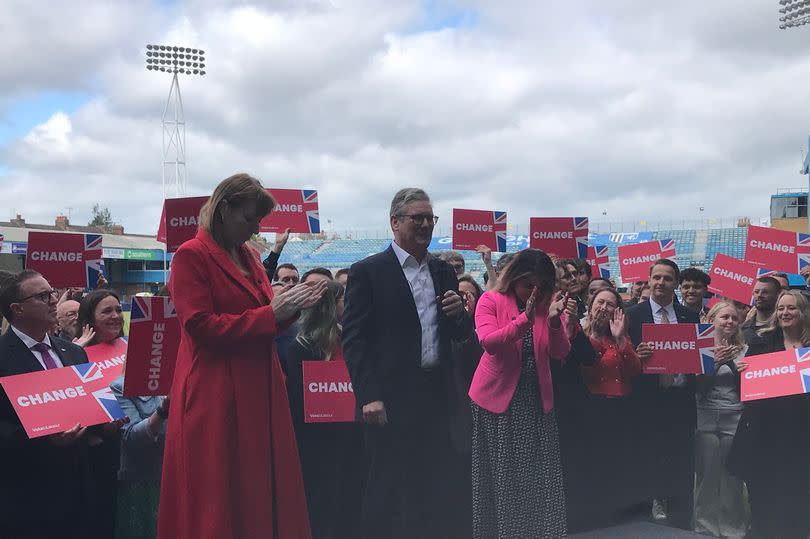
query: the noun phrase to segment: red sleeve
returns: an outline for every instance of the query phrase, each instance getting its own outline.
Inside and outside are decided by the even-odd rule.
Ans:
[[[498,327],[497,312],[497,304],[493,295],[498,292],[486,292],[480,299],[476,308],[475,319],[477,332],[481,346],[489,355],[495,355],[513,346],[515,342],[521,339],[530,328],[532,323],[527,317],[525,312],[521,313],[513,320],[503,327]]]
[[[222,346],[234,342],[243,342],[248,339],[273,337],[277,332],[276,320],[271,305],[246,310],[240,314],[215,313],[210,289],[216,285],[217,276],[211,276],[207,270],[208,265],[203,255],[191,248],[180,248],[173,257],[169,284],[176,311],[184,330],[197,341]]]

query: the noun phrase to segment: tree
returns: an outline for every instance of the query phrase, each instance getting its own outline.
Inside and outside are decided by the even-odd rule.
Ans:
[[[114,223],[110,212],[108,208],[102,207],[97,203],[94,206],[92,210],[92,218],[88,225],[98,227],[104,229],[109,229]]]

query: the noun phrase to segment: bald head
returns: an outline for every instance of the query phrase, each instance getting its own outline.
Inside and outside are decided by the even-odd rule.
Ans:
[[[67,300],[57,305],[57,319],[59,330],[68,336],[72,339],[78,336],[78,312],[80,304],[74,300]]]

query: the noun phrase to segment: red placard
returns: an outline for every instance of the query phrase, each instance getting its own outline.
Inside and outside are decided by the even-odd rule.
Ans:
[[[157,239],[166,243],[166,252],[174,252],[186,241],[195,237],[198,227],[199,212],[209,197],[208,196],[196,197],[165,199]]]
[[[95,287],[99,276],[103,271],[102,235],[96,234],[87,234],[36,232],[29,232],[26,259],[26,268],[40,272],[53,288],[67,288],[71,287],[88,288]]]
[[[710,272],[711,282],[707,290],[716,294],[750,305],[754,305],[753,291],[758,278],[770,275],[774,272],[723,254],[717,253]]]
[[[806,393],[810,392],[810,347],[745,357],[749,367],[741,374],[741,401],[747,401]]]
[[[311,233],[315,234],[320,232],[320,223],[318,201],[318,192],[314,190],[286,189],[274,189],[266,189],[275,198],[277,204],[273,211],[260,222],[260,232],[281,232],[288,228],[293,232]]]
[[[609,259],[608,252],[608,246],[588,246],[587,256],[586,260],[590,264],[591,268],[592,278],[610,279]]]
[[[355,421],[355,410],[356,402],[349,374],[345,362],[341,360],[330,361],[302,361],[303,373],[304,417],[305,423],[342,422],[350,422]]]
[[[801,269],[810,264],[810,234],[787,231],[765,227],[749,226],[745,252],[745,261],[758,266],[765,266],[774,271],[781,271],[796,274],[800,273]]]
[[[657,259],[675,259],[676,253],[674,240],[666,239],[627,245],[619,245],[618,252],[621,278],[624,283],[643,281],[648,280],[650,267]]]
[[[710,374],[714,372],[714,338],[715,330],[713,324],[642,324],[642,341],[651,344],[653,348],[653,356],[647,361],[643,363],[643,373],[648,374]]]
[[[85,348],[89,362],[101,362],[105,363],[105,368],[111,368],[115,365],[123,366],[126,359],[127,347],[127,342],[124,338],[120,338],[110,343],[101,343]]]
[[[168,395],[172,383],[176,358],[180,340],[180,327],[173,304],[168,297],[157,296],[153,297],[133,297],[127,354],[127,366],[123,388],[123,396],[145,396]]]
[[[485,245],[493,251],[506,252],[507,212],[481,210],[453,209],[453,228],[452,245],[453,249],[475,250],[479,245]]]
[[[29,437],[33,438],[63,432],[72,428],[78,423],[85,427],[123,418],[124,414],[109,386],[120,374],[124,361],[119,357],[106,360],[0,378],[3,388]]]
[[[549,256],[560,258],[587,258],[588,236],[588,217],[582,217],[532,217],[530,221],[530,247],[545,251]]]

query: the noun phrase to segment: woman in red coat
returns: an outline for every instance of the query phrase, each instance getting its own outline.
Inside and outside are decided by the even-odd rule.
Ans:
[[[174,406],[167,427],[158,529],[159,539],[250,538],[311,539],[299,461],[282,372],[273,344],[274,336],[292,321],[301,309],[314,305],[323,293],[324,285],[298,285],[274,297],[265,272],[255,252],[245,244],[258,229],[260,220],[273,209],[276,203],[256,179],[240,173],[221,182],[200,212],[200,228],[195,238],[183,244],[174,256],[169,286],[182,329],[171,397]]]

